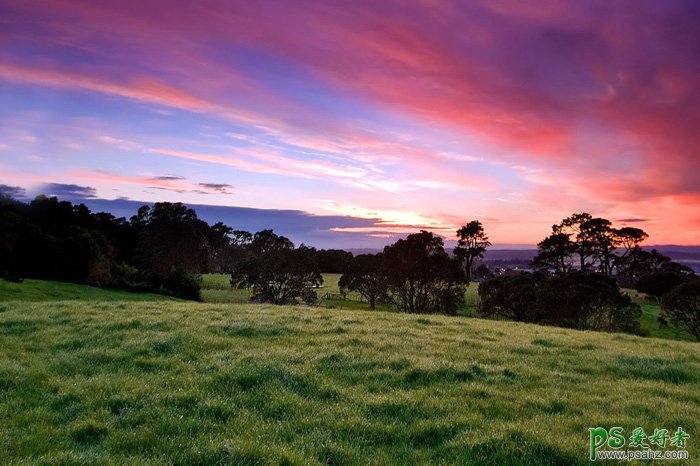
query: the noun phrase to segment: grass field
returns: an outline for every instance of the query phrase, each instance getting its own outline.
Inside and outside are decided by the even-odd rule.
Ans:
[[[588,464],[588,427],[620,425],[629,434],[634,427],[675,429],[680,425],[692,436],[687,445],[691,458],[700,459],[700,352],[695,343],[566,330],[504,321],[317,308],[177,302],[5,302],[0,313],[0,464],[417,464],[562,465]]]
[[[25,279],[21,284],[0,279],[0,302],[7,301],[28,301],[32,302],[41,301],[76,300],[122,301],[143,300],[152,301],[175,300],[175,298],[170,298],[162,295],[147,293],[137,293],[125,291],[108,289],[63,282]]]

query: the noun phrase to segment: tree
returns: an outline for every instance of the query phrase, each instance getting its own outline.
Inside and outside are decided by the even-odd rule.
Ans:
[[[657,250],[646,251],[638,247],[634,247],[627,254],[617,259],[616,263],[617,271],[617,279],[621,286],[634,288],[637,284],[644,276],[670,268],[674,267],[670,265],[672,261],[669,257],[660,254]]]
[[[568,217],[562,220],[560,224],[552,226],[552,233],[557,234],[568,234],[570,238],[574,238],[574,253],[579,256],[579,270],[585,270],[588,266],[587,259],[593,255],[592,246],[580,238],[582,224],[594,218],[588,213],[584,212],[582,213],[575,213]]]
[[[585,248],[596,261],[600,264],[601,272],[608,276],[612,274],[612,258],[616,245],[615,241],[616,239],[615,232],[610,221],[603,218],[592,218],[580,224],[580,230],[577,236],[578,242],[581,248]]]
[[[576,246],[570,239],[570,235],[566,233],[553,233],[538,244],[538,253],[533,260],[532,264],[536,268],[542,270],[553,270],[557,273],[562,273],[570,271],[572,266],[569,258],[576,250]]]
[[[189,273],[202,273],[206,267],[207,253],[205,242],[209,228],[206,223],[198,218],[195,211],[180,203],[159,202],[154,204],[152,208],[144,206],[139,209],[137,215],[132,218],[132,224],[137,231],[136,263],[140,269],[152,271],[156,276],[161,277],[178,267]]]
[[[501,276],[492,278],[480,284],[478,289],[480,301],[478,308],[479,315],[487,317],[498,315],[524,322],[535,322],[538,318],[533,314],[536,297],[536,282],[532,274],[522,273],[511,276]]]
[[[459,263],[445,252],[443,240],[432,233],[424,230],[419,233],[409,235],[384,249],[384,259],[386,275],[388,281],[391,299],[400,311],[410,313],[427,313],[444,312],[454,314],[464,301],[464,290]]]
[[[686,282],[675,287],[669,293],[664,296],[662,303],[662,315],[670,320],[675,325],[680,326],[685,325],[698,341],[700,341],[700,280],[696,279],[691,281]]]
[[[252,252],[256,254],[263,254],[269,251],[274,251],[286,249],[294,249],[294,243],[286,237],[275,234],[272,229],[267,229],[255,233],[249,247]]]
[[[383,263],[383,254],[376,254],[358,255],[351,260],[346,271],[341,277],[339,281],[339,286],[342,293],[348,290],[356,292],[365,298],[370,304],[370,309],[375,309],[377,301],[387,296],[388,282]]]
[[[462,263],[467,286],[471,280],[472,268],[473,263],[476,258],[483,258],[483,254],[491,244],[480,221],[476,220],[468,223],[457,230],[458,245],[454,250],[454,254]]]
[[[316,257],[321,271],[325,273],[344,273],[353,259],[353,254],[347,251],[335,249],[330,249],[326,250],[323,249],[316,251]]]
[[[631,333],[639,333],[639,325],[637,320],[641,315],[641,309],[625,294],[621,293],[614,279],[603,275],[577,271],[553,277],[542,282],[538,288],[535,306],[539,321],[565,327],[603,331],[621,331]]]
[[[664,295],[670,292],[672,289],[688,280],[688,278],[676,272],[662,270],[657,272],[653,272],[642,277],[634,288],[639,292],[655,297],[660,302]]]
[[[648,234],[642,229],[631,227],[624,227],[614,231],[615,237],[615,242],[623,247],[624,251],[621,257],[626,257],[634,250],[640,247],[641,243],[648,238]]]
[[[489,279],[494,277],[493,273],[485,263],[482,263],[474,268],[472,275],[475,280],[480,280]]]
[[[232,257],[231,258],[232,246],[231,237],[234,230],[221,222],[217,222],[208,229],[205,239],[206,260],[206,271],[212,273],[221,273],[225,271],[230,272]]]
[[[234,264],[230,282],[233,287],[250,289],[254,301],[276,304],[298,304],[298,297],[309,304],[314,301],[316,295],[313,289],[323,284],[323,279],[310,248],[302,247],[294,249],[291,241],[284,237],[276,235],[270,229],[255,234],[259,241],[253,240],[251,252]]]

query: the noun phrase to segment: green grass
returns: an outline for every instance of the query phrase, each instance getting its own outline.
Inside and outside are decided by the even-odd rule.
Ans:
[[[26,279],[21,284],[0,279],[0,302],[7,301],[28,301],[32,302],[41,301],[76,300],[123,301],[142,300],[150,301],[175,300],[162,295],[147,293],[139,293],[101,288],[64,282]]]
[[[690,341],[697,341],[687,328],[674,326],[670,323],[666,326],[661,326],[658,319],[661,313],[661,305],[653,298],[639,293],[632,289],[623,289],[623,291],[629,295],[635,303],[639,304],[642,312],[640,320],[640,327],[644,335],[666,339]]]
[[[692,436],[687,445],[692,459],[700,458],[700,357],[696,343],[577,331],[508,322],[465,318],[317,308],[177,302],[63,302],[1,304],[0,326],[0,464],[304,464],[406,464],[565,465],[588,464],[588,426],[623,426],[628,436],[634,427],[675,429],[680,425]]]

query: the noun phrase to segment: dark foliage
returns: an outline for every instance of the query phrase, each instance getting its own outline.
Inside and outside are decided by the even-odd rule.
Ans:
[[[323,280],[314,256],[313,252],[310,248],[302,247],[295,249],[293,243],[286,238],[276,235],[269,230],[255,235],[264,241],[256,246],[256,239],[253,240],[253,248],[243,259],[234,264],[231,279],[231,285],[238,288],[247,288],[251,290],[254,301],[278,304],[297,304],[299,299],[311,305],[316,302],[316,294],[313,288],[322,284]]]
[[[85,283],[131,290],[160,292],[188,299],[199,299],[199,273],[204,272],[211,262],[220,262],[228,247],[226,227],[218,224],[211,228],[197,217],[195,212],[181,204],[157,203],[152,207],[143,206],[130,221],[104,213],[93,213],[84,205],[40,196],[26,204],[4,198],[0,201],[0,267],[7,275]]]
[[[458,258],[463,268],[465,280],[468,285],[471,280],[474,261],[479,258],[483,258],[483,254],[491,244],[480,221],[474,221],[469,222],[457,231],[458,246],[453,250],[454,257]]]
[[[639,306],[633,303],[630,297],[621,293],[615,280],[602,274],[579,272],[572,272],[544,280],[538,286],[535,304],[538,321],[564,327],[602,331],[639,333],[639,326],[637,319],[642,315]]]
[[[494,274],[486,264],[482,263],[476,266],[472,272],[472,279],[479,281],[486,279],[493,278]]]
[[[356,256],[352,259],[347,267],[347,271],[342,275],[339,281],[339,286],[342,293],[348,291],[353,291],[358,293],[368,301],[371,309],[375,309],[376,303],[381,300],[387,300],[388,285],[388,281],[383,260],[383,254],[378,254],[372,255],[368,254]]]
[[[636,285],[635,288],[638,292],[644,293],[654,297],[659,301],[675,287],[687,281],[690,278],[674,271],[663,271],[653,272],[642,277]]]
[[[479,315],[488,317],[498,315],[524,322],[534,322],[538,319],[534,312],[534,303],[536,299],[537,284],[532,274],[523,273],[510,276],[501,276],[490,279],[480,284],[478,289],[480,300],[478,311]]]
[[[601,274],[581,272],[570,272],[552,277],[525,273],[507,277],[497,277],[480,284],[479,291],[481,302],[478,312],[484,316],[498,315],[526,322],[535,322],[572,328],[616,332],[639,333],[638,319],[641,314],[639,307],[626,295],[621,293],[614,279]]]
[[[557,273],[561,273],[570,271],[572,267],[572,262],[569,258],[576,252],[576,245],[571,241],[569,233],[553,233],[538,244],[538,254],[533,260],[533,267],[540,270],[552,270]]]
[[[695,279],[681,284],[675,287],[663,297],[662,306],[662,317],[678,326],[686,326],[699,342],[700,340],[700,279]]]
[[[426,231],[421,231],[386,247],[383,254],[386,274],[392,301],[400,311],[410,313],[433,313],[440,312],[454,314],[464,301],[464,290],[462,272],[458,260],[452,258],[445,252],[442,238]]]
[[[533,261],[533,266],[538,269],[558,273],[568,272],[575,269],[582,271],[595,271],[611,276],[615,275],[615,269],[629,262],[628,256],[634,251],[642,249],[638,245],[648,237],[647,233],[640,229],[631,227],[614,228],[609,220],[596,217],[585,213],[575,213],[564,219],[558,225],[553,225],[551,234],[538,244],[538,254]],[[622,247],[622,252],[615,252]]]
[[[345,272],[353,259],[353,254],[347,251],[334,249],[330,249],[326,250],[323,249],[315,251],[316,260],[321,271],[325,273],[339,273],[341,274]]]
[[[668,257],[655,250],[645,251],[638,247],[634,247],[628,251],[626,255],[620,257],[616,260],[617,278],[621,286],[626,287],[632,287],[636,288],[637,284],[645,277],[652,274],[660,272],[667,272],[675,274],[682,277],[691,278],[695,275],[692,269],[684,265],[674,262]]]

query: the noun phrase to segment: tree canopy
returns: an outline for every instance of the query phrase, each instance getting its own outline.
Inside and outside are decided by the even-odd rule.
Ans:
[[[377,302],[382,299],[387,299],[388,285],[388,279],[383,254],[368,254],[355,256],[349,263],[345,272],[341,277],[339,281],[339,285],[341,292],[352,291],[359,293],[370,305],[370,309],[375,309]]]
[[[472,269],[475,259],[482,258],[485,251],[491,244],[480,221],[475,220],[469,222],[457,230],[457,236],[458,244],[453,253],[461,262],[463,267],[465,279],[467,284],[471,281],[472,273]]]
[[[696,339],[700,342],[700,279],[695,279],[681,284],[675,287],[668,293],[664,297],[662,303],[663,315],[668,318],[676,325],[687,327]]]
[[[454,314],[464,300],[464,291],[459,263],[445,252],[442,238],[422,229],[420,233],[408,235],[406,239],[401,239],[384,249],[384,260],[386,264],[386,277],[388,281],[391,299],[400,311],[410,313],[427,313],[444,312]]]

